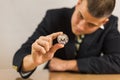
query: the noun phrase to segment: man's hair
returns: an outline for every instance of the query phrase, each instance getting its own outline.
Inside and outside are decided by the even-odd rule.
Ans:
[[[87,5],[89,13],[93,16],[97,18],[105,17],[109,17],[112,13],[115,7],[116,0],[87,0],[88,5]]]

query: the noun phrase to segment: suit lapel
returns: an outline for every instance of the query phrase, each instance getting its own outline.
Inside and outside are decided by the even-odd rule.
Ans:
[[[96,40],[98,39],[101,34],[103,30],[102,29],[98,29],[97,31],[91,34],[85,35],[85,39],[84,37],[82,47],[83,50],[87,50],[95,41]],[[81,48],[80,49],[81,51]]]
[[[75,57],[75,53],[74,55],[75,51],[75,48],[74,43],[75,42],[72,41],[68,42],[69,43],[65,46],[65,50],[67,59],[74,59]]]

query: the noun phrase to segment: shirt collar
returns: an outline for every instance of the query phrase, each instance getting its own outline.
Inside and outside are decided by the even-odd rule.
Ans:
[[[100,29],[104,30],[104,25],[102,25],[101,24]]]

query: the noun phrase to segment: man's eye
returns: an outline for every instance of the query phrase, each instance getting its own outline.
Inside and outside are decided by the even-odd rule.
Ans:
[[[96,25],[90,24],[88,24],[88,27],[94,27]]]

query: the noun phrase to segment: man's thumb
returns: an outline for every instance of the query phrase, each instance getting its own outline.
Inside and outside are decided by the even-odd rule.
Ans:
[[[64,47],[64,45],[62,44],[57,43],[56,45],[55,43],[55,45],[51,47],[50,52],[50,53],[54,53],[53,54],[59,49]]]

